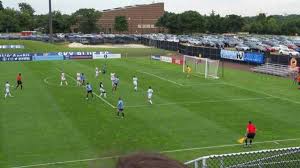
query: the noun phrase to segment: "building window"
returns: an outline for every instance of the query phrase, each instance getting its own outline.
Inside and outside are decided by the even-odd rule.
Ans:
[[[143,28],[144,29],[149,28],[147,29],[152,28],[156,28],[154,24],[138,24],[138,26],[136,26],[140,29]]]

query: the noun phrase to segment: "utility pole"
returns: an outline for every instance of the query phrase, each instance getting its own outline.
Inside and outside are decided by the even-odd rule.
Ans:
[[[53,41],[53,28],[52,25],[53,27],[52,22],[52,5],[51,0],[49,0],[49,42],[52,43]]]

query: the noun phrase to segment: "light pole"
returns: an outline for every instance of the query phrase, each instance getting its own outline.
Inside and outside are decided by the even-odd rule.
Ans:
[[[49,0],[49,40],[52,44],[53,40],[53,34],[52,19],[52,5],[51,0]]]

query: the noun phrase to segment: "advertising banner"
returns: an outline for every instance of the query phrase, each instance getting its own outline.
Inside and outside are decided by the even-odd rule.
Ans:
[[[32,61],[32,56],[26,56],[20,57],[16,56],[13,56],[9,57],[0,57],[0,61],[2,62],[17,61]]]
[[[241,61],[244,61],[244,56],[245,56],[244,52],[240,51],[223,50],[221,50],[221,51],[221,58],[226,59]]]
[[[114,54],[100,53],[94,53],[92,57],[94,58],[92,59],[120,59],[121,58],[121,54]]]
[[[173,65],[174,64],[183,65],[183,60],[184,59],[180,58],[173,57],[172,60]]]
[[[151,59],[158,61],[160,61],[160,57],[162,56],[157,56],[159,55],[155,56],[151,56]]]
[[[60,55],[45,55],[43,56],[33,56],[32,59],[34,61],[49,61],[60,60],[64,60],[64,56]]]
[[[29,53],[0,53],[0,57],[26,57],[33,56],[33,54]]]
[[[247,52],[246,52],[244,56],[244,61],[246,62],[260,64],[264,64],[265,60],[264,54],[263,53]]]
[[[160,59],[160,61],[170,63],[172,63],[172,58],[171,57],[161,56]]]
[[[24,49],[24,45],[0,45],[0,49]]]
[[[83,56],[79,56],[75,55],[77,56],[71,56],[63,57],[67,60],[68,59],[93,59],[93,56],[89,56],[85,55]]]

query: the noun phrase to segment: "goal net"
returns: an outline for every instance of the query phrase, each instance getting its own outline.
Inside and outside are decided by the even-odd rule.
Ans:
[[[192,73],[195,74],[205,75],[205,78],[209,78],[218,79],[219,60],[212,60],[207,58],[203,58],[188,56],[184,55],[183,66],[183,72],[186,72],[186,67],[188,66],[192,69]]]

